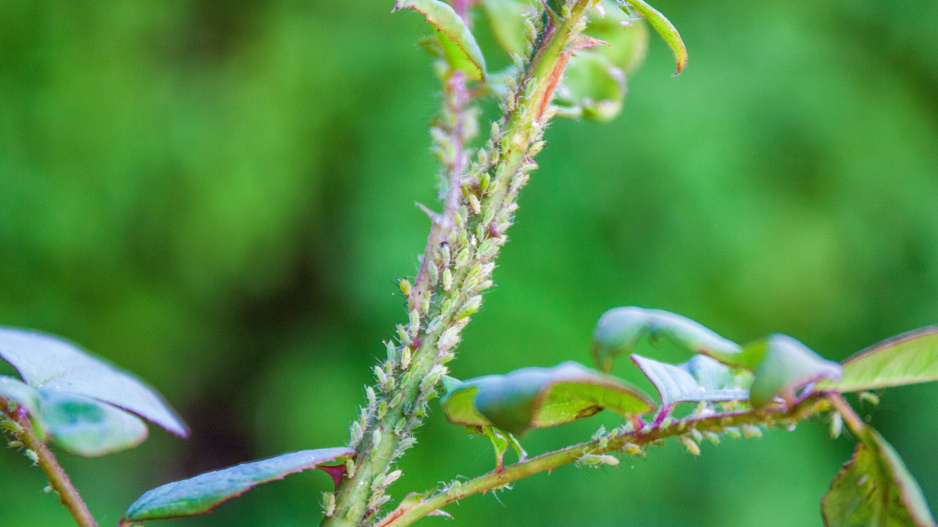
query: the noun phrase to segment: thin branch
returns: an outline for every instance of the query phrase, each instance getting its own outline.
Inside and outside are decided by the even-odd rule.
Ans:
[[[12,412],[6,409],[7,405],[6,401],[0,401],[3,411],[17,427],[12,432],[25,448],[35,453],[35,464],[41,468],[49,480],[52,487],[59,496],[63,505],[68,509],[79,527],[97,527],[95,520],[64,470],[58,463],[55,457],[48,447],[39,437],[31,422],[25,409],[21,407]]]
[[[503,487],[514,481],[567,464],[574,463],[586,456],[607,454],[654,445],[667,438],[688,435],[691,431],[721,433],[729,427],[763,425],[788,425],[809,417],[829,407],[827,399],[821,393],[808,397],[789,410],[780,406],[757,411],[725,413],[705,417],[689,418],[663,426],[647,428],[638,432],[618,433],[569,447],[505,467],[502,471],[495,471],[438,492],[430,497],[405,499],[401,505],[378,523],[376,527],[405,527],[447,505],[472,495],[485,492]]]

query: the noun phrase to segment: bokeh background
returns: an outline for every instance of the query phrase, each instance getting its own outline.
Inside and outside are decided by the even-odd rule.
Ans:
[[[391,1],[110,1],[80,3],[3,0],[0,4],[0,323],[62,334],[148,380],[168,397],[192,426],[192,438],[184,442],[154,427],[149,442],[132,451],[93,461],[60,456],[102,525],[115,525],[120,513],[144,490],[175,479],[280,452],[342,445],[383,342],[405,317],[395,278],[414,274],[429,224],[413,202],[434,203],[435,167],[426,130],[437,105],[430,59],[414,43],[428,31],[419,15],[390,12]],[[691,52],[688,69],[675,79],[669,50],[654,39],[646,65],[632,79],[623,117],[609,124],[556,121],[494,277],[498,285],[466,333],[453,374],[466,377],[575,360],[586,363],[592,326],[605,309],[626,304],[656,307],[688,315],[740,342],[776,331],[793,334],[829,358],[839,359],[895,333],[938,322],[938,6],[935,2],[854,0],[769,2],[659,0],[656,5],[678,25]],[[619,469],[561,469],[516,483],[513,491],[473,497],[449,508],[456,520],[429,518],[426,525],[821,526],[818,501],[853,447],[851,439],[829,440],[824,422],[811,422],[792,432],[772,431],[759,441],[726,441],[694,458],[674,444],[651,451],[647,460],[625,460]],[[907,460],[933,509],[938,507],[938,385],[890,390],[879,407],[860,407]],[[331,486],[326,474],[310,472],[259,488],[203,518],[162,523],[168,526],[305,526],[317,524],[319,492]],[[407,476],[392,488],[397,497],[460,475],[472,477],[493,467],[489,445],[445,423],[437,409],[419,434],[420,444],[402,464]],[[43,475],[11,450],[0,453],[0,524],[69,526],[70,519],[54,497],[42,494]],[[600,416],[561,428],[531,432],[523,441],[531,454],[582,440],[615,418]],[[677,361],[680,351],[664,348],[643,352]],[[484,42],[491,66],[507,62]],[[642,383],[626,363],[615,373]]]

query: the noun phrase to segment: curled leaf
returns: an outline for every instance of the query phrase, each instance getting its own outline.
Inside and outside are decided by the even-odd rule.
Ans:
[[[818,385],[818,390],[833,390],[841,392],[852,392],[934,381],[938,380],[938,326],[932,326],[913,331],[888,339],[860,352],[843,362],[843,375],[839,382],[825,382]]]
[[[671,48],[674,54],[677,65],[677,70],[675,75],[680,74],[686,65],[688,57],[686,48],[677,30],[674,26],[664,15],[642,0],[624,0],[624,3],[620,3],[620,7],[624,10],[629,8],[634,10],[640,14],[659,34]]]
[[[594,371],[572,362],[567,362],[552,368],[523,368],[504,375],[492,375],[463,381],[447,380],[447,394],[440,400],[449,422],[471,426],[493,426],[513,434],[520,435],[529,429],[554,426],[593,415],[605,408],[627,417],[647,413],[654,409],[653,401],[635,387],[613,377]]]
[[[825,359],[796,339],[787,335],[773,334],[768,337],[746,345],[741,351],[733,353],[705,351],[705,353],[732,367],[745,369],[753,372],[754,378],[750,391],[750,401],[755,408],[760,408],[772,402],[775,397],[779,396],[790,402],[794,401],[796,391],[810,384],[825,380],[838,380],[841,375],[841,366],[837,363]]]
[[[439,0],[397,0],[394,10],[407,9],[412,9],[424,15],[434,27],[447,62],[453,70],[463,71],[470,80],[485,81],[486,71],[484,58],[472,33],[460,16],[447,4]]]
[[[935,521],[919,486],[891,445],[876,430],[869,429],[862,442],[858,443],[852,460],[848,462],[834,480],[822,503],[822,512],[826,527],[862,527],[869,526],[900,527],[936,527]]]
[[[65,393],[88,397],[126,410],[145,418],[180,436],[185,436],[189,433],[186,425],[156,391],[132,375],[117,368],[65,340],[40,333],[10,328],[0,328],[0,356],[14,367],[28,385],[47,393],[52,392]]]
[[[139,521],[185,517],[208,513],[219,504],[239,496],[257,485],[281,479],[287,475],[314,468],[320,465],[355,455],[354,450],[347,448],[327,448],[285,454],[269,459],[247,463],[160,486],[145,493],[130,506],[122,518],[122,524]]]
[[[693,365],[694,371],[706,374],[704,382],[711,386],[705,386],[688,370],[692,367],[690,362],[680,365],[673,365],[660,362],[633,354],[630,359],[641,369],[643,373],[653,384],[661,397],[662,406],[667,406],[679,403],[704,401],[711,402],[739,400],[746,400],[749,396],[748,390],[728,387],[730,377],[728,368],[707,357],[695,357],[715,364],[718,368],[712,368],[713,364],[702,364],[698,361]],[[720,368],[726,371],[725,378],[717,380],[714,372]]]
[[[630,354],[642,339],[646,336],[654,338],[665,336],[676,343],[696,352],[736,353],[740,350],[739,346],[693,320],[666,311],[629,307],[621,307],[610,310],[603,314],[596,326],[593,339],[592,352],[594,362],[601,371],[611,372],[616,358]]]

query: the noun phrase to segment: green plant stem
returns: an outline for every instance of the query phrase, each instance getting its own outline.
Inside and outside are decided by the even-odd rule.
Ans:
[[[447,505],[472,495],[502,488],[514,481],[567,464],[574,463],[585,456],[615,453],[628,446],[647,447],[668,438],[687,435],[692,429],[702,432],[723,433],[727,427],[750,425],[789,425],[814,415],[828,407],[828,400],[821,394],[808,397],[789,410],[779,407],[757,411],[726,413],[703,417],[692,417],[672,423],[668,426],[647,427],[639,433],[634,431],[612,435],[569,447],[508,466],[501,471],[495,471],[440,491],[426,498],[417,497],[405,499],[400,506],[378,523],[378,527],[405,527]]]
[[[549,103],[573,49],[573,41],[585,24],[585,10],[596,0],[575,0],[560,19],[551,18],[544,24],[526,68],[522,70],[504,107],[506,113],[487,144],[487,153],[468,169],[463,162],[466,138],[466,86],[450,75],[444,93],[442,141],[447,178],[443,213],[432,216],[433,226],[415,283],[408,296],[409,325],[398,327],[399,344],[383,366],[376,367],[379,398],[365,407],[353,428],[351,444],[358,452],[335,496],[336,506],[332,515],[323,519],[323,526],[358,526],[368,517],[374,517],[388,498],[384,493],[393,461],[414,441],[412,431],[422,423],[428,402],[437,396],[436,389],[470,316],[480,308],[482,292],[492,285],[490,277],[498,253],[517,208],[517,195],[534,166],[533,158],[540,149],[543,130],[552,113]]]
[[[48,447],[39,437],[24,408],[18,408],[15,412],[4,411],[11,421],[17,425],[18,429],[12,432],[25,448],[35,453],[36,457],[35,462],[45,473],[52,487],[60,497],[62,503],[70,512],[79,527],[97,527],[95,520],[64,470],[58,463],[54,455]],[[6,408],[7,404],[3,402],[2,406]]]

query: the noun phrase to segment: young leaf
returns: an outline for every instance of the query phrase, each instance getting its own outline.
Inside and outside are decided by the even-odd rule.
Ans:
[[[687,364],[677,366],[660,362],[633,354],[630,359],[641,369],[643,373],[652,383],[660,395],[662,407],[678,403],[706,401],[710,402],[740,400],[746,400],[749,396],[749,391],[742,389],[708,388],[700,384],[694,376],[685,369]]]
[[[53,442],[67,452],[86,457],[97,457],[117,452],[137,446],[147,438],[148,432],[146,425],[134,415],[109,405],[103,404],[87,397],[68,393],[51,391],[41,389],[42,399],[42,410],[38,420],[42,428]]]
[[[650,412],[654,409],[654,403],[638,389],[616,378],[593,371],[573,362],[567,362],[552,368],[525,368],[503,375],[494,375],[467,380],[457,385],[450,382],[452,389],[442,398],[441,403],[450,422],[472,426],[493,426],[519,436],[529,429],[554,426],[592,415],[606,408],[624,416],[632,416]]]
[[[674,54],[677,65],[677,70],[675,75],[680,74],[686,65],[688,56],[686,48],[677,30],[671,22],[661,13],[646,3],[642,0],[624,0],[625,3],[619,6],[624,10],[633,9],[646,19],[671,48]]]
[[[569,60],[564,81],[556,91],[553,103],[561,110],[560,115],[572,117],[580,117],[595,121],[608,121],[615,118],[621,111],[626,91],[626,80],[624,72],[612,64],[610,60],[603,55],[588,50],[578,53]]]
[[[635,20],[609,0],[602,0],[604,14],[595,9],[590,11],[588,26],[583,33],[602,42],[605,44],[590,48],[590,52],[602,55],[609,59],[613,65],[620,69],[628,76],[643,63],[647,52],[649,37],[647,27],[643,22]]]
[[[287,475],[300,472],[333,461],[354,455],[354,450],[347,448],[326,448],[328,449],[309,450],[286,454],[264,460],[247,463],[221,470],[207,473],[188,479],[167,484],[148,491],[135,501],[124,514],[121,520],[122,524],[147,520],[177,518],[209,513],[216,506],[228,500],[239,496],[257,485],[281,479]]]
[[[796,339],[787,335],[773,334],[768,337],[746,345],[740,352],[732,353],[706,351],[703,352],[732,367],[745,369],[753,372],[754,378],[750,391],[750,401],[755,408],[760,408],[772,402],[776,396],[780,396],[790,402],[795,400],[795,392],[806,385],[826,379],[838,380],[841,375],[841,367],[838,363],[826,360]]]
[[[936,523],[929,510],[920,488],[890,444],[874,430],[870,429],[867,437],[857,445],[853,459],[847,463],[832,483],[829,491],[822,501],[822,512],[826,527],[859,527],[872,526],[895,527],[935,527]]]
[[[40,395],[31,387],[19,380],[12,377],[0,375],[0,399],[5,399],[22,407],[31,415],[38,415],[40,406]]]
[[[600,370],[607,372],[612,370],[615,359],[625,355],[629,355],[643,337],[648,336],[654,338],[666,336],[675,342],[695,352],[738,353],[740,348],[737,344],[722,337],[711,330],[692,320],[666,311],[629,307],[622,307],[612,309],[603,314],[598,323],[593,337],[592,354],[595,363]]]
[[[427,21],[433,25],[437,34],[446,59],[452,69],[463,71],[470,80],[484,81],[486,76],[484,57],[473,35],[460,16],[447,4],[439,0],[397,0],[394,10],[411,8],[425,16]]]
[[[525,38],[525,29],[524,18],[535,13],[534,4],[528,0],[484,0],[480,3],[486,15],[494,36],[499,45],[508,53],[520,53],[524,50]]]
[[[19,373],[25,382],[33,388],[85,396],[129,411],[156,423],[172,433],[185,437],[188,433],[188,428],[157,392],[132,375],[120,370],[69,342],[59,338],[31,331],[7,328],[0,328],[0,357],[10,363]]]
[[[847,359],[843,364],[843,376],[839,382],[825,382],[818,385],[818,390],[834,390],[840,392],[855,392],[938,380],[938,325],[912,331],[881,342]]]

